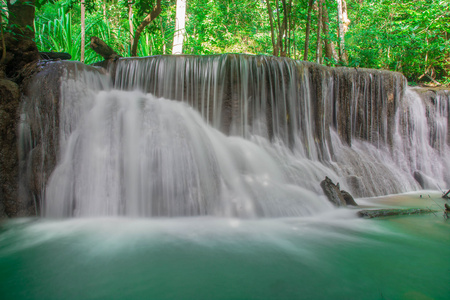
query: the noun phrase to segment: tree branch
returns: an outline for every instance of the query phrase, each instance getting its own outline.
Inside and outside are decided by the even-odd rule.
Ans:
[[[149,25],[152,21],[158,17],[162,10],[161,1],[162,0],[157,0],[156,4],[153,8],[152,12],[148,14],[136,29],[132,45],[131,56],[136,56],[137,52],[138,42],[141,34],[145,27]]]
[[[91,37],[90,48],[92,49],[106,60],[111,59],[117,59],[121,56],[114,51],[114,50],[98,37]]]

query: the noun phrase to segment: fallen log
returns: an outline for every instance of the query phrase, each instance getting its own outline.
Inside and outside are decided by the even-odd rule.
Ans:
[[[387,217],[392,216],[407,215],[426,214],[438,212],[439,211],[434,210],[417,208],[412,208],[410,209],[386,209],[366,210],[362,210],[358,211],[358,215],[359,217],[371,219],[372,218]]]
[[[99,38],[94,36],[95,37],[91,37],[90,46],[91,49],[101,56],[106,60],[110,60],[111,59],[116,60],[121,57],[118,53],[117,53],[109,46],[103,41]]]
[[[56,59],[65,60],[69,60],[72,58],[70,54],[69,53],[59,52],[39,52],[40,58],[46,60],[58,60]]]

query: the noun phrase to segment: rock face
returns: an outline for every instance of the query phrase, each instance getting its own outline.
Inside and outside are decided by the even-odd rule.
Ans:
[[[18,172],[19,168],[18,164],[17,141],[17,137],[18,111],[20,99],[20,93],[18,85],[13,82],[6,79],[0,79],[0,164],[0,217],[20,215],[24,209],[23,205],[18,205]]]
[[[20,175],[19,196],[25,199],[32,199],[35,209],[34,213],[39,215],[46,184],[56,165],[59,153],[60,125],[61,86],[63,80],[71,81],[77,72],[89,68],[99,72],[93,68],[80,63],[66,63],[61,61],[49,62],[43,66],[41,71],[33,76],[34,77],[25,84],[21,105],[21,121],[20,125],[21,133],[20,159],[21,163],[20,170]],[[69,93],[77,93],[77,91],[68,90]]]
[[[58,151],[59,121],[60,81],[63,73],[68,71],[67,67],[57,63],[52,63],[47,66],[44,66],[42,71],[38,73],[30,80],[24,86],[21,105],[21,123],[19,124],[21,132],[20,162],[21,160],[20,173],[21,177],[19,182],[20,196],[26,199],[34,199],[35,214],[39,215],[41,206],[40,201],[45,191],[45,185],[56,164]]]
[[[425,105],[427,117],[427,122],[430,129],[430,135],[432,146],[443,151],[444,143],[450,144],[450,123],[450,115],[448,114],[450,99],[450,91],[446,88],[415,88],[415,90],[422,100]],[[447,123],[445,127],[442,123]],[[443,130],[445,128],[448,130]]]

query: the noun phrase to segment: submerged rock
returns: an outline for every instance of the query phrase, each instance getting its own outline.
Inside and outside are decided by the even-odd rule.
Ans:
[[[404,215],[426,214],[438,212],[437,211],[428,209],[412,208],[410,209],[388,209],[366,210],[362,210],[358,212],[358,216],[364,218],[372,218],[385,217],[403,215]]]

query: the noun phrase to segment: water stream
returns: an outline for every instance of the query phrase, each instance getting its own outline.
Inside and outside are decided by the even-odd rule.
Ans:
[[[47,94],[40,87],[43,78],[36,80],[34,94],[24,101],[21,118],[21,198],[33,200],[42,218],[12,220],[0,224],[0,299],[449,299],[450,222],[443,219],[442,213],[371,220],[358,219],[355,208],[333,208],[324,196],[319,183],[327,176],[352,193],[363,207],[417,207],[440,209],[443,203],[436,191],[439,187],[450,187],[449,110],[450,97],[437,98],[433,103],[422,100],[417,91],[408,87],[401,74],[370,70],[330,69],[303,62],[255,56],[226,55],[208,57],[168,56],[121,60],[106,72],[79,64],[57,62],[65,71],[56,78],[49,71],[45,80],[60,83],[57,91]],[[418,190],[412,194],[391,195]]]

